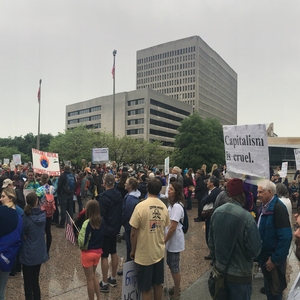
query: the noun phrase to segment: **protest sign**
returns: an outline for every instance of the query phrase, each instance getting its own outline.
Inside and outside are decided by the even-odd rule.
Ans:
[[[95,164],[102,162],[108,162],[109,160],[109,149],[107,148],[93,148],[92,151],[92,162]]]
[[[294,149],[294,153],[295,157],[296,165],[297,170],[300,170],[300,149]]]
[[[2,163],[9,165],[10,161],[8,158],[4,158],[4,162]]]
[[[287,176],[288,162],[283,162],[281,168],[280,177],[285,178]]]
[[[47,174],[53,176],[59,176],[60,174],[60,169],[58,155],[57,153],[45,152],[35,149],[32,148],[32,152],[33,168],[36,173],[43,174]]]
[[[168,175],[169,173],[169,157],[167,157],[166,159],[165,157],[164,167],[164,171],[165,175]]]
[[[266,126],[263,124],[258,124],[254,125],[224,125],[223,128],[225,152],[225,156],[227,171],[230,174],[235,174],[232,176],[236,177],[244,175],[248,175],[261,178],[269,178],[269,159],[267,137]]]
[[[21,154],[13,154],[13,160],[16,166],[17,165],[21,164]]]
[[[134,261],[127,261],[123,266],[123,270],[122,291],[122,298],[120,299],[128,300],[126,299],[133,300],[141,300],[142,298],[141,292],[138,289],[138,276],[137,267]]]

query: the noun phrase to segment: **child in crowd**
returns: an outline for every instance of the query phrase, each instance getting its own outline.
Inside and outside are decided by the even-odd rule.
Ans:
[[[100,208],[99,204],[97,200],[88,200],[86,207],[86,220],[83,224],[78,237],[78,243],[81,250],[81,263],[82,263],[87,281],[87,289],[89,300],[94,299],[94,294],[96,294],[98,300],[100,300],[100,289],[98,280],[95,274],[96,269],[103,251],[102,250],[104,235],[104,230],[105,226],[104,221],[101,217],[100,212]]]

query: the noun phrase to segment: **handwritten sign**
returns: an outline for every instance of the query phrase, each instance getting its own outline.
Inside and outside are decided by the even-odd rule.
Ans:
[[[35,149],[32,148],[32,152],[33,166],[34,171],[39,174],[47,174],[53,176],[59,176],[60,174],[60,170],[58,154],[57,153],[45,152]]]
[[[92,161],[94,164],[102,162],[108,162],[109,160],[109,149],[107,148],[93,148],[92,151]]]
[[[123,270],[122,291],[122,300],[140,300],[142,299],[142,295],[140,291],[138,289],[138,273],[136,264],[132,261],[127,261],[123,266]]]

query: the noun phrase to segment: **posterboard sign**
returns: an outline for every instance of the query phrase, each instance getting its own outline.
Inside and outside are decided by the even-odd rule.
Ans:
[[[300,170],[300,149],[294,149],[294,153],[295,157],[296,165],[297,170]]]
[[[123,270],[122,291],[122,300],[141,300],[142,298],[142,294],[138,289],[138,276],[137,267],[134,261],[127,261],[123,266]]]
[[[108,162],[109,160],[109,149],[107,148],[93,148],[92,151],[92,162],[95,164],[102,162]]]
[[[20,165],[21,163],[21,154],[13,154],[13,160],[15,164],[16,165]]]
[[[45,152],[35,149],[32,148],[32,152],[33,168],[36,173],[41,174],[47,174],[53,176],[59,176],[60,174],[60,170],[58,154],[57,153]]]
[[[2,163],[9,165],[10,161],[8,158],[4,158],[4,162]]]
[[[164,171],[165,175],[168,175],[169,173],[169,157],[167,157],[166,159],[165,157],[164,167]]]
[[[257,124],[253,125],[224,125],[223,128],[225,152],[225,156],[227,172],[233,176],[238,177],[244,175],[248,175],[260,178],[269,178],[269,160],[267,136],[266,128],[265,124]]]
[[[288,166],[288,162],[283,162],[281,168],[280,177],[285,178],[287,175]]]

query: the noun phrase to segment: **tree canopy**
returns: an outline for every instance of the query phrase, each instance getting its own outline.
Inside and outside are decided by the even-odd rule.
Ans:
[[[198,113],[195,113],[182,121],[178,131],[179,132],[175,137],[175,150],[173,154],[173,159],[174,163],[182,168],[190,167],[197,171],[204,163],[210,168],[214,163],[223,164],[225,160],[223,134],[222,127],[218,120],[209,118],[203,120]]]

